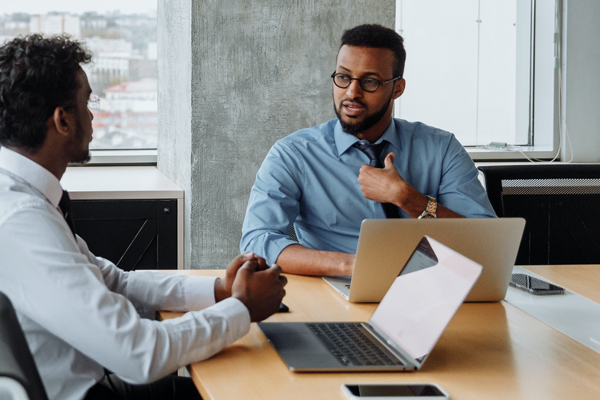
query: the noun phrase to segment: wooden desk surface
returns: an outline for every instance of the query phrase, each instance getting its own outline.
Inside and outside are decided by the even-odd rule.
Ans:
[[[600,304],[600,265],[572,265],[550,266],[542,265],[544,266],[525,266],[524,268],[560,285],[589,299]]]
[[[585,399],[600,398],[600,355],[505,302],[494,303],[466,303],[461,307],[420,371],[397,373],[294,373],[289,370],[268,343],[256,324],[252,324],[249,334],[208,360],[191,365],[190,372],[204,399],[346,399],[339,387],[342,383],[365,382],[435,382],[450,394],[451,399]],[[345,301],[319,278],[288,275],[287,295],[284,301],[290,308],[290,313],[276,314],[268,321],[367,321],[377,304],[352,304]],[[528,269],[595,301],[600,302],[597,288],[600,281],[600,266],[535,266]],[[222,275],[222,271],[208,270],[184,271],[184,273],[202,275]],[[175,317],[177,313],[161,313],[163,318]]]

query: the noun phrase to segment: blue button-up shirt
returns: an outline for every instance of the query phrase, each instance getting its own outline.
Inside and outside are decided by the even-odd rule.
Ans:
[[[265,258],[269,264],[274,263],[284,248],[297,243],[287,235],[293,223],[300,244],[311,249],[355,253],[362,219],[385,218],[382,205],[364,197],[357,180],[361,166],[370,163],[367,155],[353,146],[358,140],[355,136],[345,133],[336,119],[311,128],[300,130],[276,142],[269,152],[258,172],[250,196],[242,231],[240,250],[251,251]],[[378,142],[387,141],[381,158],[391,152],[395,153],[394,165],[402,177],[421,193],[434,197],[440,204],[467,217],[496,217],[484,189],[478,179],[478,173],[472,160],[453,134],[422,124],[394,118]],[[410,218],[401,208],[400,217]]]

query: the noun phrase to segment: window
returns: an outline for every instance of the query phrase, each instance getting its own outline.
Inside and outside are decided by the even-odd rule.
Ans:
[[[489,158],[485,149],[493,148],[504,154],[494,154],[491,158],[523,158],[528,151],[537,150],[537,157],[553,158],[557,149],[559,124],[555,122],[556,87],[555,54],[555,27],[556,15],[555,2],[529,0],[397,0],[397,29],[404,38],[407,51],[405,75],[408,87],[396,106],[395,115],[408,120],[420,121],[454,133],[461,143],[470,150],[473,158]]]
[[[19,35],[41,33],[47,36],[66,33],[83,42],[93,54],[92,63],[84,66],[94,94],[100,98],[99,109],[92,110],[93,115],[94,138],[90,145],[91,150],[106,150],[157,149],[157,28],[156,1],[141,0],[129,1],[106,0],[101,2],[84,2],[76,0],[23,0],[14,2],[3,2],[0,18],[0,43]],[[97,157],[94,151],[92,160]]]

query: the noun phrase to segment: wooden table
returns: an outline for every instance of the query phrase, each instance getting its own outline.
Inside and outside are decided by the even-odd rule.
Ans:
[[[564,287],[585,297],[597,303],[600,303],[600,265],[573,265],[551,266],[544,265],[542,266],[528,266],[524,267],[532,272],[559,284]]]
[[[465,303],[461,307],[420,371],[395,373],[291,373],[254,323],[249,334],[208,360],[191,365],[189,369],[192,377],[204,399],[346,399],[339,387],[343,383],[380,382],[436,382],[454,399],[600,399],[600,354],[595,352],[503,301],[496,303]],[[344,300],[319,278],[288,275],[287,297],[283,300],[290,307],[290,313],[276,314],[267,321],[367,321],[377,304],[351,304]],[[599,303],[600,266],[535,266],[528,269]],[[183,273],[202,275],[222,275],[224,271],[198,270]],[[179,314],[162,312],[162,318],[170,318]]]

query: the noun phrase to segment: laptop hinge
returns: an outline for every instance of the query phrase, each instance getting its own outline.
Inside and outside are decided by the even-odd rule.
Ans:
[[[389,336],[385,334],[382,330],[375,326],[364,322],[360,325],[365,329],[385,347],[389,351],[395,355],[405,363],[407,367],[412,367],[416,370],[420,368],[421,364],[395,343],[391,339],[387,340]]]

